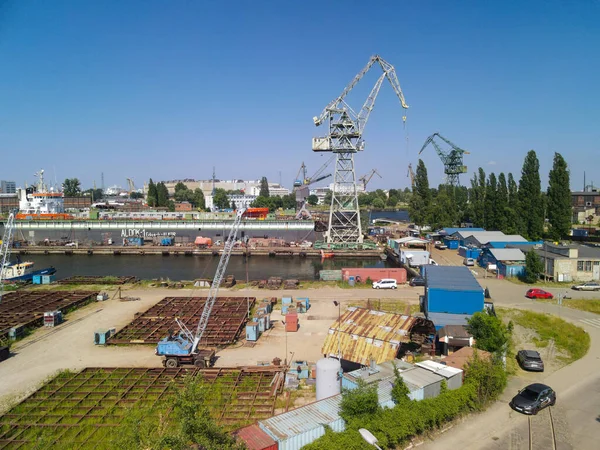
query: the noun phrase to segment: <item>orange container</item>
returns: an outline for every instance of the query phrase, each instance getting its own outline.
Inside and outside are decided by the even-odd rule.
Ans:
[[[298,329],[298,314],[296,313],[290,313],[285,316],[286,318],[285,322],[286,324],[286,332],[296,332]]]

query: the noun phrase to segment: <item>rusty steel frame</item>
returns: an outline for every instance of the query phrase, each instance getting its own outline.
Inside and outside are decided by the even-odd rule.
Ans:
[[[219,368],[210,369],[122,368],[88,368],[78,373],[65,372],[59,375],[0,417],[0,449],[28,448],[42,436],[51,448],[60,448],[61,443],[75,444],[80,448],[108,448],[110,438],[128,413],[128,407],[155,406],[159,402],[173,397],[182,384],[184,375],[201,375],[210,386],[207,392],[218,391],[212,398],[208,395],[206,405],[217,422],[229,431],[273,415],[277,396],[282,392],[284,379],[283,367],[267,367]]]
[[[98,284],[107,285],[121,285],[129,283],[133,283],[137,282],[137,278],[133,276],[120,276],[116,277],[96,276],[72,276],[55,282],[58,284],[65,285],[85,284],[90,285]],[[106,281],[107,277],[110,280]]]
[[[108,340],[108,344],[155,344],[169,334],[169,330],[174,331],[178,330],[174,318],[179,318],[190,329],[195,329],[199,321],[207,297],[166,297],[155,305],[139,316]],[[218,297],[214,306],[205,332],[200,342],[201,346],[221,346],[230,344],[236,341],[247,320],[247,314],[256,302],[256,297]]]
[[[98,292],[94,291],[19,291],[8,293],[4,295],[0,304],[0,339],[7,338],[11,328],[16,327],[32,328],[43,325],[43,317],[45,312],[60,310],[64,313],[95,298]]]

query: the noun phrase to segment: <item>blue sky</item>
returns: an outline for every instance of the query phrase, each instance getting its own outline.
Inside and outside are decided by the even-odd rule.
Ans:
[[[545,185],[555,150],[561,152],[571,167],[572,187],[581,189],[584,170],[600,186],[600,56],[600,2],[592,0],[501,1],[336,1],[324,2],[168,0],[83,2],[79,1],[0,0],[0,178],[31,183],[33,173],[42,167],[51,178],[79,177],[87,188],[104,173],[106,185],[124,184],[129,176],[139,185],[146,179],[211,178],[213,165],[220,179],[267,177],[290,187],[303,160],[312,174],[328,157],[311,151],[311,138],[325,132],[311,122],[376,52],[394,66],[409,106],[406,130],[402,124],[403,111],[390,86],[384,83],[365,133],[367,148],[355,158],[359,176],[376,167],[384,178],[372,178],[372,188],[406,187],[408,162],[416,166],[417,154],[428,135],[436,131],[472,153],[464,158],[470,173],[461,179],[464,185],[480,165],[488,172],[513,172],[518,180],[525,153],[533,147],[540,158],[542,180]],[[375,67],[349,96],[350,105],[359,109],[381,71]],[[443,167],[431,147],[422,154],[433,186],[443,179]]]

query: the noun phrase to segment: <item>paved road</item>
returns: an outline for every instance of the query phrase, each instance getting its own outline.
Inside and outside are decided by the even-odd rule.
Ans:
[[[556,315],[583,328],[590,334],[591,346],[587,355],[574,363],[551,374],[540,374],[539,380],[553,387],[557,393],[557,404],[553,411],[557,440],[557,449],[580,449],[585,450],[599,447],[600,433],[600,316],[593,314],[545,303],[528,300],[523,296],[528,287],[503,280],[487,279],[480,279],[481,286],[488,286],[495,305],[548,313]],[[433,441],[423,444],[422,449],[437,449],[460,448],[465,450],[486,449],[529,449],[529,428],[527,418],[511,410],[508,405],[508,401],[526,382],[513,377],[501,399],[493,405],[484,413],[470,416],[464,421]],[[549,448],[547,439],[534,437],[532,449],[542,449]],[[534,420],[534,429],[541,433],[544,429],[543,421],[547,412]],[[551,288],[550,291],[556,294],[559,291]]]

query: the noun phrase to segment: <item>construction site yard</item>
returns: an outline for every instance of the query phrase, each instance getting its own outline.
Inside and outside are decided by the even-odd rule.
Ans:
[[[11,349],[12,355],[0,364],[0,412],[4,412],[14,404],[31,394],[47,380],[62,370],[80,371],[88,367],[119,367],[162,368],[162,360],[154,354],[155,345],[94,345],[94,331],[101,329],[115,328],[119,331],[132,322],[136,313],[143,313],[167,297],[173,297],[174,290],[161,288],[141,288],[133,286],[123,290],[123,295],[139,301],[121,301],[113,297],[114,287],[107,289],[110,299],[102,302],[92,302],[68,314],[64,323],[54,328],[40,328],[25,338],[14,343]],[[424,289],[405,286],[395,290],[366,291],[328,287],[306,290],[276,291],[280,303],[282,296],[310,298],[311,306],[307,313],[299,315],[299,328],[297,332],[285,332],[280,306],[271,313],[272,328],[263,334],[257,342],[245,342],[245,332],[240,333],[239,340],[234,344],[218,351],[215,367],[230,367],[256,365],[260,361],[270,361],[277,357],[283,360],[297,359],[315,361],[323,356],[320,352],[328,329],[338,317],[339,309],[333,304],[334,300],[340,302],[342,311],[349,305],[367,301],[381,303],[402,310],[408,305],[418,305],[418,298]],[[244,289],[233,292],[222,288],[220,296],[253,297],[259,299],[276,293],[255,289]],[[178,297],[206,296],[208,289],[176,290]]]

